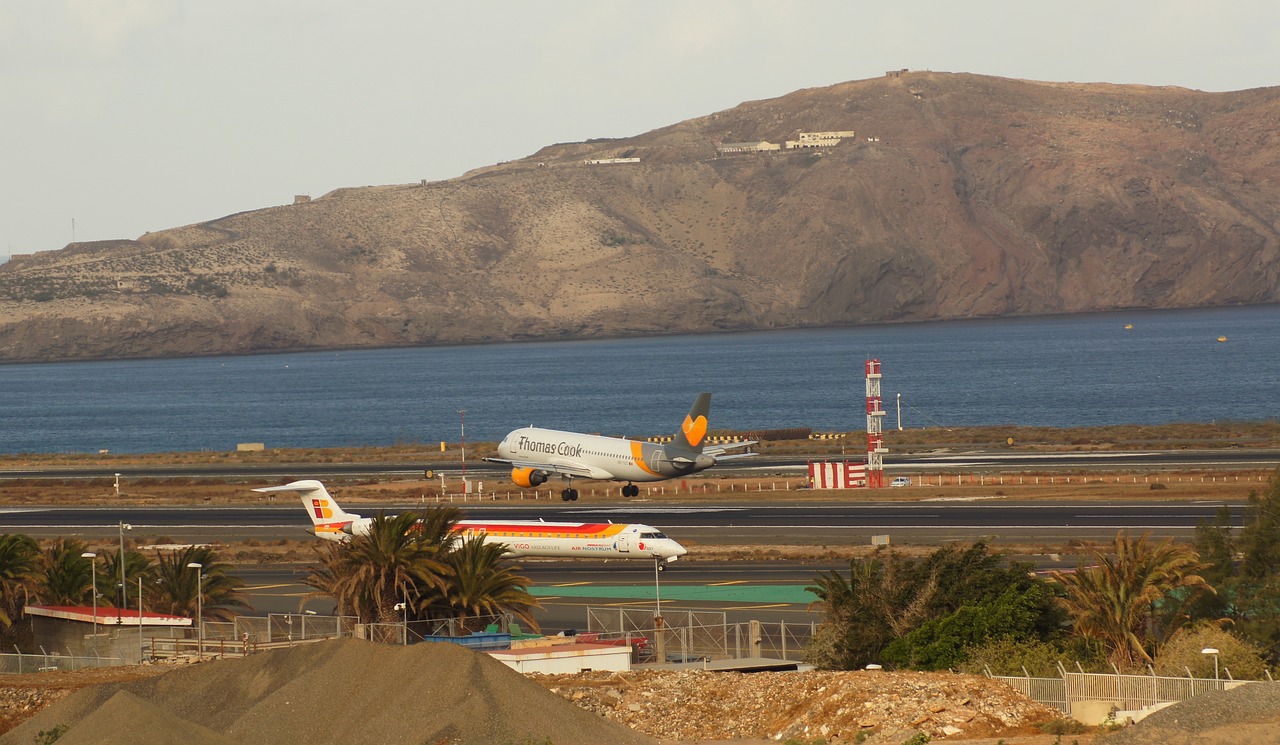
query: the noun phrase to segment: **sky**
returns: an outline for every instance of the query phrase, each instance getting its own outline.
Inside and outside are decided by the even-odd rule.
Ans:
[[[1272,0],[1125,0],[1056,2],[796,0],[546,0],[525,2],[400,0],[0,0],[0,257],[61,248],[71,241],[119,239],[290,202],[295,194],[318,196],[335,188],[448,179],[480,166],[527,156],[548,144],[633,135],[794,90],[882,76],[889,69],[951,71],[1040,80],[1174,85],[1212,92],[1280,85],[1280,4]]]

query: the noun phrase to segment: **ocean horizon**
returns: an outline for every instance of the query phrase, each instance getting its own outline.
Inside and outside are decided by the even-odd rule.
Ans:
[[[242,442],[263,442],[268,448],[353,447],[460,440],[494,442],[519,425],[643,436],[673,433],[699,391],[712,391],[711,428],[737,430],[808,427],[816,431],[861,431],[865,424],[864,360],[880,359],[886,428],[896,425],[899,399],[905,428],[1010,425],[1067,427],[1273,419],[1280,415],[1280,305],[1188,310],[1138,311],[635,338],[297,352],[220,357],[0,365],[0,453],[227,451]]]

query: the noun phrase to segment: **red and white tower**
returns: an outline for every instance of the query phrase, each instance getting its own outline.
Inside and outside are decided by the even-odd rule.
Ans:
[[[866,381],[867,439],[866,486],[870,488],[885,487],[883,455],[888,450],[883,446],[882,422],[886,412],[882,409],[880,360],[876,359],[866,360]]]

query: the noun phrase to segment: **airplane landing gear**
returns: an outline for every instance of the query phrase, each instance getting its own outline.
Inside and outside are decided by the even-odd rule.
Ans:
[[[577,501],[579,496],[577,489],[567,488],[561,491],[561,499],[566,502],[573,501]]]
[[[639,493],[639,487],[633,484],[627,484],[621,488],[622,495],[625,497],[636,497]]]

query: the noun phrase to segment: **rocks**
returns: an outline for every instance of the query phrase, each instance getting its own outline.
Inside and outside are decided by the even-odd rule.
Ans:
[[[1002,735],[1022,731],[1035,723],[1061,718],[1060,712],[1030,700],[1000,682],[982,677],[947,673],[881,672],[719,673],[702,671],[636,671],[629,673],[587,673],[537,678],[554,692],[595,713],[655,737],[685,741],[733,739],[811,739],[819,737],[849,742],[865,731],[920,731],[935,739]]]

